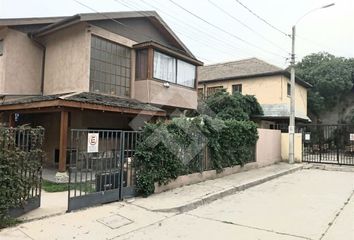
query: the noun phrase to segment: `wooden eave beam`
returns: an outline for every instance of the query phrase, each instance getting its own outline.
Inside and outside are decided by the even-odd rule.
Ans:
[[[61,107],[74,108],[91,110],[102,111],[131,114],[149,115],[154,116],[166,116],[166,113],[162,111],[140,110],[139,109],[125,108],[121,107],[107,106],[96,104],[79,102],[73,101],[64,100],[58,99],[60,100],[40,101],[42,102],[27,103],[10,105],[0,106],[0,111],[5,111],[28,110],[38,110],[44,108],[56,107],[59,108]]]

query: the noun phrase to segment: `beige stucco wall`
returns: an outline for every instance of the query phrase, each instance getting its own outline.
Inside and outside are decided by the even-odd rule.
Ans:
[[[281,131],[279,130],[263,129],[258,129],[258,133],[259,137],[257,144],[256,153],[256,160],[259,166],[261,167],[273,164],[281,161]]]
[[[4,52],[3,56],[0,56],[0,94],[40,94],[41,82],[42,62],[43,50],[37,45],[24,33],[11,29],[6,28],[0,31],[0,38],[4,39]]]
[[[289,134],[287,133],[281,133],[281,156],[283,161],[288,161],[289,157]],[[298,162],[302,162],[302,134],[300,133],[296,133],[295,136],[295,143],[294,147],[295,161]]]
[[[289,78],[281,75],[275,75],[277,76],[272,76],[252,78],[234,80],[230,80],[221,82],[216,82],[204,84],[205,83],[199,84],[199,88],[219,86],[223,86],[230,94],[232,91],[232,85],[238,84],[242,84],[242,93],[246,95],[254,95],[257,99],[260,104],[290,104],[290,98],[287,94],[287,83],[290,82]],[[299,84],[296,84],[295,93],[295,99],[296,109],[297,113],[301,113],[306,116],[307,114],[307,89]]]
[[[76,92],[89,91],[89,80],[90,58],[90,34],[87,30],[87,27],[85,23],[81,23],[69,28],[64,29],[55,33],[51,34],[44,39],[46,46],[45,77],[44,90],[44,94],[52,94],[72,92]]]
[[[295,103],[296,115],[300,115],[307,116],[307,89],[304,87],[298,84],[296,84],[295,93]],[[290,83],[290,79],[284,76],[281,76],[282,85],[284,86],[282,89],[282,95],[285,96],[283,104],[284,103],[286,103],[290,105],[290,98],[291,97],[287,96],[287,83]]]
[[[183,108],[196,109],[197,107],[197,92],[195,89],[189,88],[184,87],[173,84],[169,84],[170,86],[168,88],[163,85],[163,82],[154,80],[140,80],[134,82],[135,88],[135,93],[134,97],[138,100],[143,102],[156,104],[164,106],[171,106]]]

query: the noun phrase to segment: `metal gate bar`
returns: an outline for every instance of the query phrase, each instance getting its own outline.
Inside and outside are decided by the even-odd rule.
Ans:
[[[303,161],[313,163],[323,163],[343,165],[354,165],[354,125],[350,124],[338,124],[334,125],[316,124],[309,124],[305,125],[297,125],[298,130],[302,133],[303,139]]]
[[[104,203],[116,201],[129,197],[135,196],[135,172],[133,166],[134,152],[139,140],[140,132],[135,131],[72,129],[70,139],[70,148],[69,150],[70,156],[68,194],[68,211]],[[89,134],[96,134],[98,143],[98,151],[89,152],[88,140]]]

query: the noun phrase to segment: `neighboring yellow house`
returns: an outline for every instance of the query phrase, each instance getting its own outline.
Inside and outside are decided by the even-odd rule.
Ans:
[[[243,60],[204,66],[199,68],[198,77],[198,97],[207,96],[221,89],[225,89],[230,93],[238,92],[249,95],[254,95],[262,106],[264,112],[264,116],[258,116],[258,122],[261,128],[281,129],[286,132],[289,120],[290,98],[290,73],[287,71],[256,58],[252,58]],[[307,90],[312,86],[308,83],[296,77],[295,101],[296,117],[296,122],[307,122],[311,121],[307,114]]]

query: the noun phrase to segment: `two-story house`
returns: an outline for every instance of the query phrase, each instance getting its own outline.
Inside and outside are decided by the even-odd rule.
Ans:
[[[255,116],[257,121],[262,128],[275,128],[287,131],[290,109],[290,94],[291,90],[290,77],[290,73],[287,71],[256,58],[251,58],[243,60],[204,66],[199,68],[198,77],[198,91],[199,97],[205,97],[221,89],[225,89],[230,93],[238,92],[249,95],[254,95],[263,108],[264,116]],[[311,86],[310,84],[296,77],[295,96],[296,122],[309,122],[310,120],[307,114],[307,91]]]
[[[155,11],[144,12],[123,12],[79,14],[68,17],[28,18],[18,19],[0,19],[0,115],[2,122],[11,126],[26,124],[43,126],[46,130],[44,147],[47,154],[46,166],[58,166],[59,173],[66,171],[68,132],[72,129],[121,129],[125,130],[136,129],[149,119],[168,116],[177,109],[195,109],[197,105],[197,96],[196,67],[202,65],[160,17]]]

